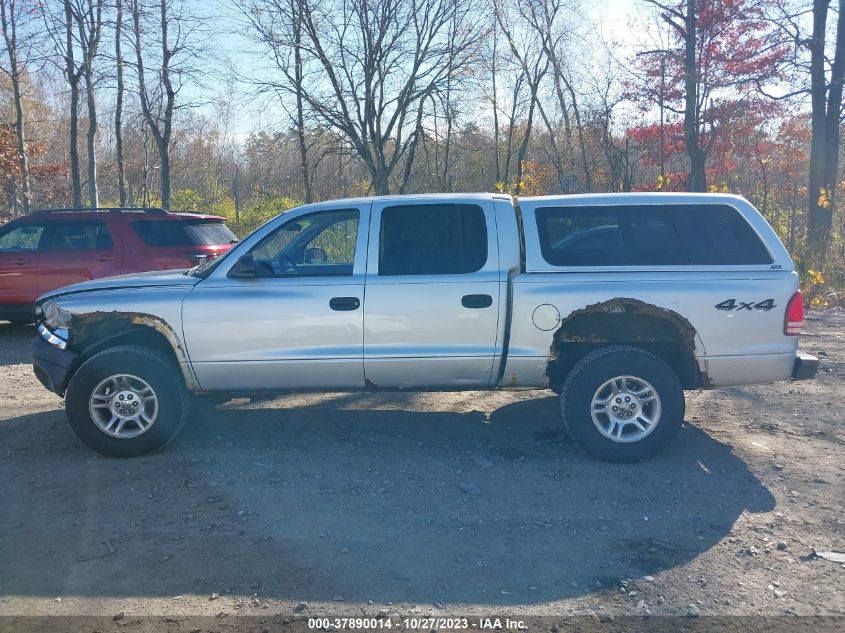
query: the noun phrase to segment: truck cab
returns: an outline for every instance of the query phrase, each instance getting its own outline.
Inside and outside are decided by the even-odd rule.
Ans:
[[[466,195],[342,201],[310,205],[283,215],[272,229],[244,240],[242,255],[217,265],[184,300],[183,324],[186,347],[198,382],[207,390],[236,390],[404,388],[488,388],[494,379],[494,363],[501,354],[502,341],[497,336],[506,316],[507,297],[502,295],[508,269],[519,266],[518,241],[512,240],[509,252],[501,253],[496,224],[510,220],[516,237],[515,215],[509,199],[503,197],[498,219],[495,197]],[[234,328],[245,334],[237,337],[224,336]],[[214,312],[213,321],[202,316]]]

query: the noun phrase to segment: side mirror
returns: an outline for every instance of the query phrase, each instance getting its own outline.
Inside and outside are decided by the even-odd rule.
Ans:
[[[328,258],[327,253],[322,248],[316,247],[312,247],[305,249],[305,262],[308,264],[323,264],[327,262]]]
[[[256,272],[254,260],[252,253],[246,253],[238,258],[235,264],[229,272],[228,276],[231,278],[252,278],[256,277]]]

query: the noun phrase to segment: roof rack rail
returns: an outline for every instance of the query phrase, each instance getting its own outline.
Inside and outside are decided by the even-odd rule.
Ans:
[[[117,207],[98,207],[96,208],[59,208],[41,209],[33,212],[39,214],[70,213],[146,213],[159,215],[168,214],[168,211],[160,208],[136,207],[127,207],[123,208]]]

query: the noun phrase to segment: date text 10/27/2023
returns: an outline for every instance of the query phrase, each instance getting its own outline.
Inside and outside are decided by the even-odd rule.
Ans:
[[[377,617],[363,618],[326,617],[322,618],[308,618],[308,629],[333,630],[370,630],[400,628],[406,629],[435,630],[463,630],[467,629],[490,630],[526,630],[524,621],[507,618],[471,618],[456,617],[452,618],[444,617],[405,617],[395,622],[389,617]]]

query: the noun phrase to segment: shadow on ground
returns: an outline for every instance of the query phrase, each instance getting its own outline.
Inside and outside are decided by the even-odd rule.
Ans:
[[[30,344],[31,339],[36,335],[36,328],[32,325],[11,324],[0,320],[0,361],[3,364],[15,364],[22,363],[27,364],[31,363]]]
[[[52,596],[69,595],[150,596],[231,591],[283,599],[392,602],[507,605],[565,599],[683,564],[723,539],[743,511],[766,512],[774,507],[773,497],[728,446],[687,425],[664,456],[640,465],[612,465],[591,460],[561,434],[554,397],[518,401],[493,412],[445,413],[409,394],[343,395],[306,397],[304,406],[288,407],[284,398],[265,408],[217,409],[198,414],[179,439],[162,453],[132,460],[111,460],[95,455],[75,441],[59,410],[0,421],[0,493],[5,501],[0,523],[0,594]]]

